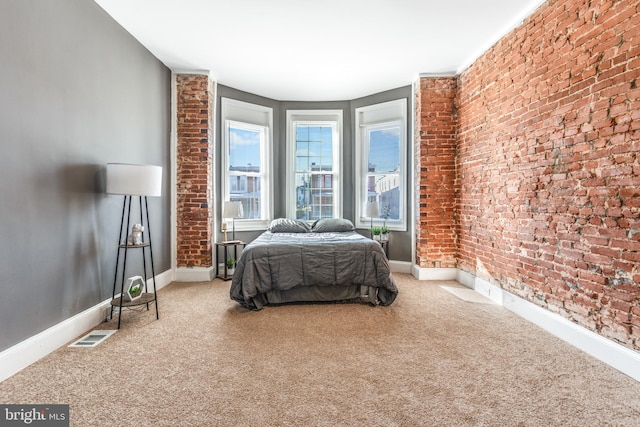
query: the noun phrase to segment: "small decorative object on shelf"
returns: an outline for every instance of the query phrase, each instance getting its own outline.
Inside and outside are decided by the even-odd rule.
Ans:
[[[130,245],[140,245],[143,243],[142,234],[144,230],[144,226],[140,224],[135,224],[132,226],[132,230],[128,237],[127,242]]]
[[[221,230],[224,234],[224,241],[227,241],[227,223],[223,221],[221,224]]]
[[[143,291],[145,287],[145,282],[141,276],[134,276],[129,278],[128,278],[125,285],[125,290],[124,297],[126,301],[134,301],[138,299],[142,296]]]

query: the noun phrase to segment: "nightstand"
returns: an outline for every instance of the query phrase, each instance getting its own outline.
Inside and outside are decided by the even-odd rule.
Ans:
[[[235,270],[235,264],[238,260],[238,246],[242,249],[245,245],[245,243],[239,240],[233,241],[226,241],[215,243],[216,251],[216,277],[226,281],[232,279],[234,273],[229,271],[226,261],[228,260],[231,253],[230,250],[233,249],[234,268]],[[224,267],[222,273],[220,270],[220,262],[222,261]],[[224,256],[220,257],[220,250],[221,248]]]
[[[377,240],[378,243],[382,246],[383,250],[384,251],[387,258],[389,258],[389,240],[379,241]]]

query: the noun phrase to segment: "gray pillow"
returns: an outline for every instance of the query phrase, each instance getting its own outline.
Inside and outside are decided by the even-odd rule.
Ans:
[[[324,218],[316,221],[312,227],[311,231],[319,233],[326,232],[343,232],[356,230],[353,224],[349,219],[335,218]]]
[[[274,233],[306,233],[312,231],[305,221],[294,219],[283,218],[273,219],[267,231]]]

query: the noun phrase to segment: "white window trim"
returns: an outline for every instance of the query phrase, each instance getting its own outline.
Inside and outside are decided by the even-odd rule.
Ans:
[[[405,98],[397,100],[363,107],[355,109],[356,146],[355,153],[355,164],[356,168],[355,179],[355,194],[356,228],[367,229],[371,227],[371,218],[365,216],[366,189],[366,178],[368,171],[368,149],[365,144],[365,134],[368,130],[372,130],[398,124],[400,128],[400,198],[399,202],[400,220],[386,220],[386,224],[391,231],[407,231],[407,225],[407,162],[407,103]],[[373,218],[374,225],[382,225],[382,219]]]
[[[286,195],[286,214],[288,218],[295,218],[296,214],[295,181],[295,163],[296,159],[295,142],[296,137],[295,130],[297,124],[326,125],[334,126],[334,131],[333,164],[335,169],[333,173],[334,179],[334,209],[333,216],[339,218],[343,216],[342,190],[343,174],[342,154],[343,146],[343,114],[342,110],[287,110],[286,115],[286,148],[287,152],[286,165],[287,176]]]
[[[221,141],[222,145],[221,156],[221,207],[224,202],[229,200],[228,179],[228,158],[229,153],[228,126],[233,125],[238,127],[262,132],[261,145],[261,174],[255,174],[261,176],[261,219],[235,219],[235,231],[243,231],[266,230],[273,217],[273,161],[272,157],[273,123],[273,112],[272,108],[226,98],[221,98],[221,116],[222,130]]]

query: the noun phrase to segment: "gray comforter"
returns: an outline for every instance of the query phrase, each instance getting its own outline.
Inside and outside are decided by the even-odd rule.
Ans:
[[[323,295],[318,299],[344,299],[346,288],[369,289],[369,293],[375,292],[370,302],[377,302],[382,305],[390,305],[396,298],[398,291],[390,272],[389,263],[381,247],[377,242],[362,236],[355,231],[327,233],[272,233],[267,231],[245,247],[237,263],[230,290],[231,298],[249,309],[257,310],[271,302],[281,302],[280,295],[287,294],[292,297],[284,299],[288,301],[296,300],[309,301],[313,291],[318,291]],[[327,291],[335,298],[327,297]]]

